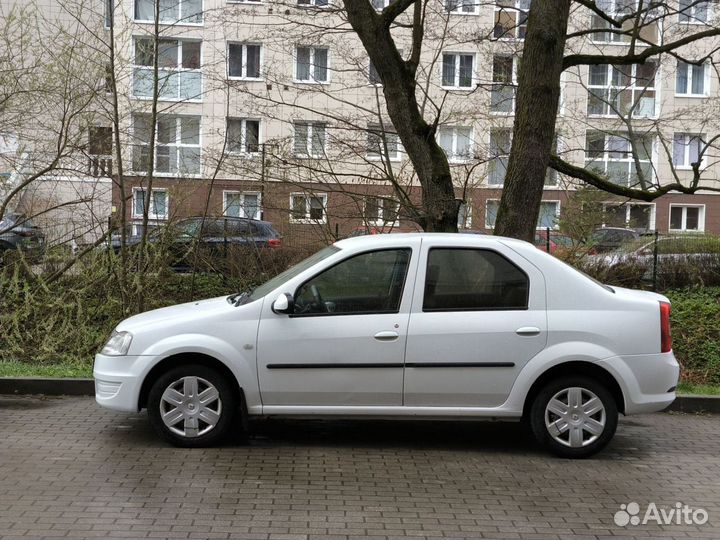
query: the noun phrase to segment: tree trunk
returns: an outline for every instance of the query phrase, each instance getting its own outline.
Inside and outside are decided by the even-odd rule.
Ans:
[[[495,234],[532,241],[534,237],[548,162],[555,136],[555,129],[560,93],[560,80],[563,69],[563,59],[570,5],[570,0],[533,0],[530,10],[522,58],[518,75],[518,85],[511,151],[495,227]]]

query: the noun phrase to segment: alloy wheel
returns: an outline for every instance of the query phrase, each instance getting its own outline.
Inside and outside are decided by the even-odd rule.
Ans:
[[[579,448],[587,446],[593,443],[603,434],[606,424],[606,414],[605,407],[601,399],[594,393],[586,388],[578,387],[571,387],[560,390],[547,403],[544,416],[546,429],[552,438],[562,445],[573,448]]]
[[[184,376],[168,385],[162,394],[159,405],[161,418],[166,427],[172,432],[182,437],[193,438],[204,435],[214,429],[220,420],[222,412],[222,404],[219,391],[215,386],[205,379],[195,376]]]

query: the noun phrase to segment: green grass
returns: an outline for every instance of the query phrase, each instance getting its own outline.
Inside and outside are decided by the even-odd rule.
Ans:
[[[710,395],[720,395],[720,386],[710,385],[702,385],[683,382],[680,382],[677,389],[678,393],[683,394]]]
[[[53,378],[57,377],[70,378],[92,378],[92,365],[68,364],[36,365],[14,361],[0,361],[0,377],[46,377]]]

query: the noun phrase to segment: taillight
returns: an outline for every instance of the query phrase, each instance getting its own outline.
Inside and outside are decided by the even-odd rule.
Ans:
[[[282,243],[282,240],[279,238],[268,239],[268,246],[271,247],[280,247]]]
[[[661,352],[666,353],[672,351],[672,340],[670,328],[670,319],[671,305],[667,302],[660,302],[660,316],[661,338]]]

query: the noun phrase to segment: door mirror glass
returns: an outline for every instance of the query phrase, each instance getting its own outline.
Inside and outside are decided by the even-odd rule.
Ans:
[[[274,313],[281,314],[289,314],[293,312],[294,308],[294,301],[292,296],[288,293],[284,293],[279,295],[273,303],[271,308]]]

